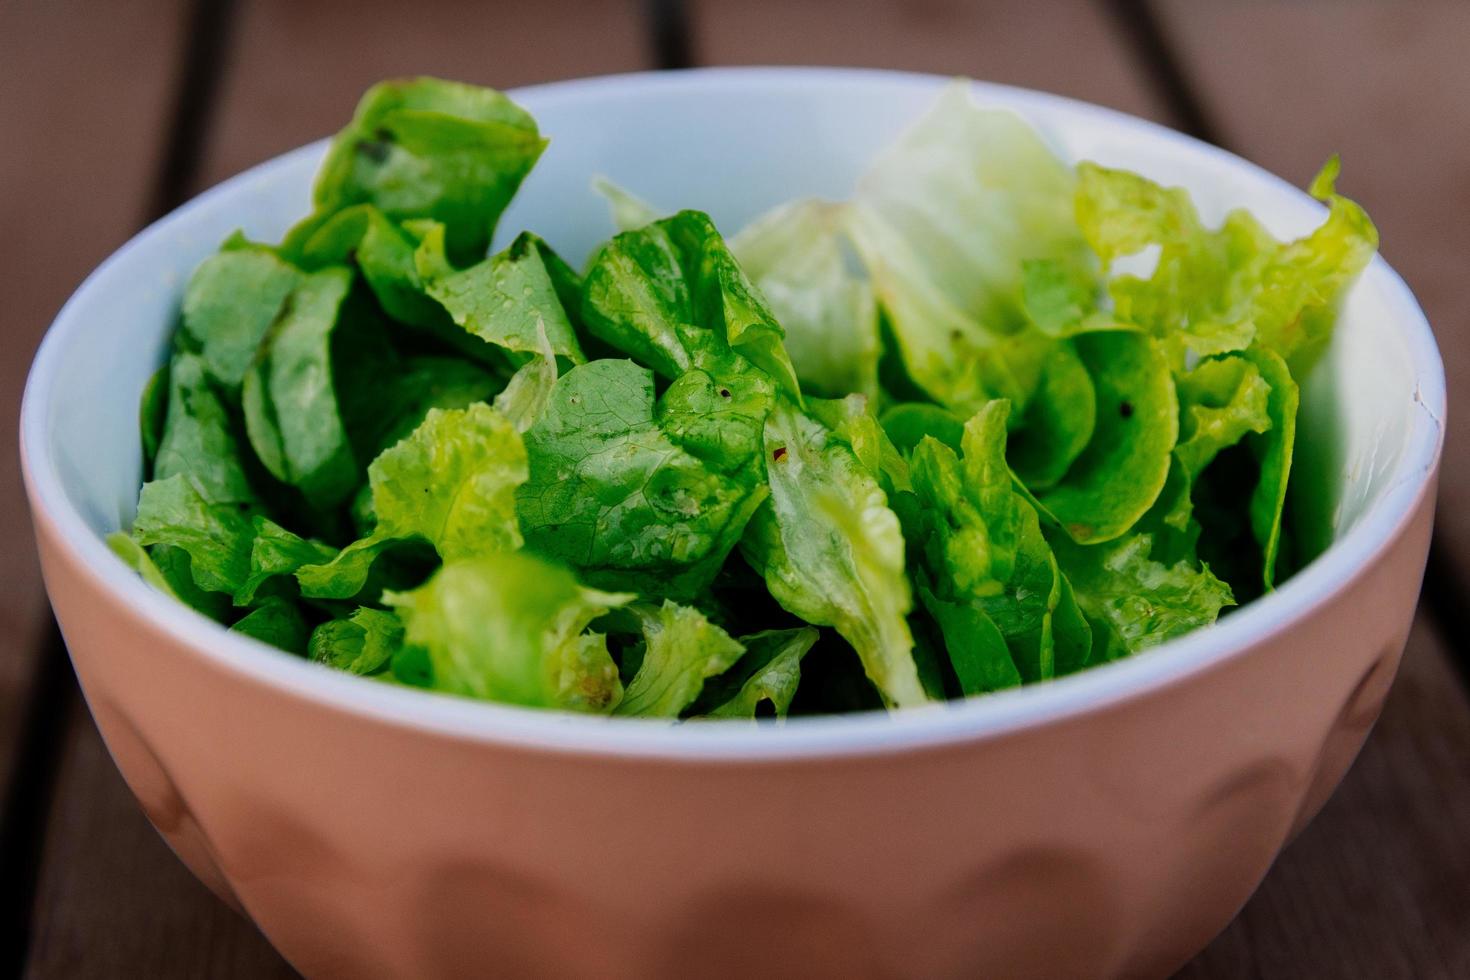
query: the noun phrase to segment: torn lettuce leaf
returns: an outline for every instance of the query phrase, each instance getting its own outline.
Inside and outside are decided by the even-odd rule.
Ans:
[[[871,681],[889,705],[899,707],[927,702],[912,655],[913,641],[906,621],[912,602],[909,583],[904,573],[904,544],[899,525],[874,472],[865,467],[853,450],[828,429],[783,400],[766,421],[765,440],[770,497],[753,518],[740,545],[748,562],[764,576],[771,594],[786,610],[814,625],[833,627],[855,648]]]
[[[632,595],[601,592],[581,586],[568,570],[524,552],[493,552],[446,562],[427,583],[412,591],[384,594],[384,600],[404,621],[406,643],[425,649],[435,689],[519,705],[602,712],[613,709],[622,693],[616,667],[604,645],[584,640],[582,633],[595,618],[632,600]]]
[[[615,229],[619,232],[635,231],[667,216],[648,202],[607,178],[599,175],[592,179],[592,189],[606,200]]]
[[[967,415],[992,397],[1011,397],[1021,409],[1028,395],[1026,378],[1010,379],[1015,355],[994,351],[998,339],[1025,329],[1028,322],[1022,303],[1023,264],[1029,260],[1046,260],[1087,268],[1094,263],[1073,216],[1075,176],[1027,123],[1010,111],[982,109],[971,101],[968,83],[951,83],[932,107],[876,160],[859,184],[849,217],[852,238],[887,314],[909,375],[934,399]]]
[[[458,271],[445,258],[443,225],[430,229],[419,246],[414,259],[428,295],[441,304],[456,324],[477,338],[521,357],[540,351],[543,333],[554,353],[576,364],[586,361],[535,236],[523,233],[505,250]]]
[[[253,638],[290,653],[303,656],[307,651],[308,639],[310,631],[298,605],[292,600],[279,596],[270,596],[230,626],[230,630]]]
[[[524,433],[530,476],[515,497],[528,549],[573,566],[590,584],[680,599],[690,598],[709,585],[766,493],[759,469],[748,466],[728,475],[682,447],[691,444],[691,400],[677,398],[673,385],[664,398],[678,424],[671,433],[666,416],[656,416],[652,373],[629,361],[599,360],[573,368],[556,382],[541,418]],[[719,430],[700,435],[717,443]],[[737,438],[745,423],[736,420]],[[714,402],[725,401],[714,391]],[[719,429],[717,414],[710,422]]]
[[[1006,460],[1006,425],[1010,406],[999,400],[986,406],[965,424],[960,453],[929,437],[914,450],[911,469],[917,507],[904,509],[910,523],[905,529],[920,567],[921,599],[938,624],[963,693],[975,694],[1071,672],[1087,663],[1091,642],[1090,632],[1074,605],[1031,504],[1015,489]]]
[[[730,249],[785,331],[785,346],[803,390],[823,397],[840,397],[853,392],[876,398],[878,391],[879,329],[877,304],[871,285],[856,267],[847,239],[843,205],[814,200],[800,200],[763,214],[729,240]]]
[[[1093,664],[1133,654],[1216,621],[1222,608],[1235,604],[1230,587],[1212,574],[1209,568],[1184,561],[1169,565],[1151,559],[1152,537],[1145,533],[1137,533],[1100,545],[1075,545],[1066,535],[1055,534],[1050,539],[1059,566],[1067,577],[1079,606],[1093,629]]]
[[[795,371],[784,345],[785,334],[706,213],[685,211],[633,231],[623,232],[604,245],[593,260],[585,278],[582,313],[590,333],[672,380],[701,363],[704,354],[729,348],[766,373],[776,385],[794,397],[800,397]]]
[[[1072,340],[1091,378],[1095,402],[1095,423],[1088,444],[1058,483],[1034,496],[1045,515],[1079,543],[1101,543],[1121,536],[1151,508],[1166,483],[1178,430],[1178,404],[1175,385],[1162,351],[1149,336],[1132,330],[1116,329],[1081,334]]]
[[[345,547],[330,561],[302,566],[295,573],[305,596],[345,599],[360,593],[376,558],[393,543],[411,539],[427,540],[445,561],[494,551],[518,549],[522,543],[515,502],[516,490],[529,476],[525,446],[510,421],[486,403],[478,403],[462,409],[432,409],[415,431],[376,458],[367,471],[376,521],[373,533]]]
[[[626,610],[636,616],[643,638],[644,647],[638,668],[615,711],[617,715],[676,718],[697,699],[707,679],[722,674],[746,652],[744,646],[708,620],[698,609],[665,600],[661,607],[631,606]]]
[[[697,713],[700,717],[745,719],[786,718],[801,678],[801,663],[818,638],[819,632],[811,626],[799,629],[771,630],[739,638],[746,652],[729,671],[706,681],[699,702],[714,704],[709,710]]]
[[[250,572],[250,553],[254,534],[250,517],[238,502],[213,502],[196,479],[179,474],[143,485],[131,535],[139,545],[176,547],[189,555],[191,576],[198,588],[206,592],[234,594],[245,582]]]
[[[1377,232],[1360,207],[1334,192],[1338,163],[1333,157],[1312,185],[1313,194],[1330,204],[1327,221],[1308,236],[1282,244],[1245,210],[1231,211],[1217,230],[1205,229],[1187,193],[1182,188],[1165,188],[1139,175],[1084,162],[1078,166],[1077,219],[1088,242],[1107,267],[1152,245],[1160,249],[1154,269],[1147,278],[1130,274],[1114,276],[1108,285],[1117,317],[1149,329],[1163,344],[1176,371],[1187,366],[1187,359],[1242,350],[1255,342],[1280,354],[1299,374],[1325,343],[1343,295],[1377,250]]]
[[[347,617],[321,623],[310,635],[308,655],[311,660],[361,675],[373,674],[387,668],[404,643],[404,627],[396,613],[366,607],[359,607]]]
[[[184,349],[196,351],[209,375],[227,390],[238,391],[255,356],[258,345],[302,280],[302,273],[268,248],[233,239],[225,249],[202,262],[191,276],[184,292],[179,340]]]
[[[334,380],[332,352],[333,334],[353,280],[349,270],[332,267],[303,277],[264,339],[243,383],[244,416],[250,443],[261,463],[275,478],[330,506],[345,499],[357,484],[360,471],[352,450]]]
[[[167,375],[167,405],[164,411],[161,433],[153,460],[153,478],[160,481],[177,475],[192,478],[206,498],[218,504],[258,504],[258,497],[246,473],[234,424],[225,401],[210,383],[207,369],[200,356],[180,351],[173,356]]]
[[[546,146],[531,116],[498,91],[429,78],[415,78],[379,83],[365,93],[350,124],[335,137],[317,177],[312,199],[318,212],[332,213],[359,203],[373,204],[393,221],[432,219],[445,225],[447,252],[458,266],[483,258],[500,215]]]

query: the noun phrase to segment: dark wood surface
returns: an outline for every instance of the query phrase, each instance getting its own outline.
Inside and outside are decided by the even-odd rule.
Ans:
[[[1363,199],[1384,230],[1384,252],[1416,289],[1438,330],[1454,395],[1470,376],[1470,296],[1458,286],[1470,254],[1470,99],[1470,69],[1460,53],[1470,28],[1465,4],[1295,1],[1028,4],[1025,0],[669,0],[424,2],[141,0],[125,6],[66,0],[0,0],[0,214],[7,290],[0,291],[0,397],[16,406],[31,350],[64,295],[153,208],[337,127],[367,83],[388,75],[428,72],[505,87],[549,79],[689,63],[857,64],[969,75],[1087,98],[1204,135],[1300,182],[1334,149],[1346,158],[1345,189]],[[1318,819],[1290,846],[1235,922],[1180,975],[1190,977],[1470,977],[1470,705],[1464,684],[1465,572],[1470,573],[1470,456],[1452,427],[1431,587],[1386,711],[1354,769]],[[30,977],[267,977],[292,973],[249,924],[219,903],[182,868],[133,803],[73,688],[43,683],[47,627],[15,460],[14,425],[6,425],[0,452],[0,524],[7,572],[0,602],[0,780],[6,787],[0,892],[2,928],[26,941],[22,959],[8,960]]]

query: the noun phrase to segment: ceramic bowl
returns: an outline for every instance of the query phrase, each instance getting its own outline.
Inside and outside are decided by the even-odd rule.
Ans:
[[[63,309],[37,355],[22,410],[23,460],[47,586],[88,702],[116,762],[158,831],[210,889],[251,917],[294,966],[313,977],[566,976],[1120,977],[1164,975],[1226,926],[1287,840],[1317,811],[1353,759],[1391,684],[1413,614],[1430,533],[1444,406],[1443,371],[1428,326],[1404,282],[1377,258],[1352,292],[1330,353],[1305,381],[1296,491],[1329,548],[1276,592],[1208,628],[1133,658],[1032,688],[903,713],[794,720],[783,728],[667,725],[541,713],[432,695],[336,673],[236,636],[149,589],[105,549],[103,535],[129,523],[141,474],[136,400],[166,348],[186,276],[234,229],[272,241],[305,211],[323,143],[286,154],[216,187],[143,232],[100,266]],[[755,69],[636,75],[553,84],[515,92],[553,143],[501,225],[506,234],[531,226],[576,261],[611,230],[588,179],[602,173],[668,206],[702,205],[729,231],[765,208],[799,195],[844,196],[874,153],[928,106],[944,79],[846,70]],[[1050,95],[977,83],[978,100],[1024,113],[1069,157],[1128,167],[1191,190],[1207,220],[1243,204],[1283,236],[1320,222],[1323,208],[1294,188],[1234,156],[1139,119]]]

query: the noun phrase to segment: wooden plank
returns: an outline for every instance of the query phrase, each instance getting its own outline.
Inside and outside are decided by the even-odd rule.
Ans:
[[[541,0],[537,3],[489,4],[472,0],[452,0],[423,4],[344,0],[298,3],[287,0],[246,0],[242,5],[237,44],[204,170],[205,184],[211,184],[260,161],[335,131],[347,121],[360,94],[372,83],[388,77],[425,74],[505,88],[562,78],[630,71],[650,67],[650,47],[640,0],[587,3],[576,0]]]
[[[118,773],[82,703],[74,700],[72,722],[63,752],[57,795],[43,857],[44,874],[37,896],[31,953],[26,975],[31,978],[147,977],[162,980],[208,977],[270,978],[296,975],[248,921],[220,902],[194,878],[151,827]]]
[[[1154,119],[1164,118],[1164,103],[1154,95],[1118,39],[1114,22],[1089,0],[1063,0],[1046,4],[1044,15],[1029,0],[911,0],[900,4],[882,0],[751,0],[738,4],[717,0],[690,0],[694,57],[704,64],[817,64],[888,68],[958,75],[1046,90],[1098,103]]]
[[[1470,902],[1470,852],[1464,833],[1470,825],[1470,701],[1447,665],[1444,641],[1421,615],[1382,717],[1351,772],[1324,810],[1283,855],[1237,920],[1178,976],[1192,980],[1318,976],[1353,980],[1444,979],[1470,977],[1470,931],[1465,928]]]
[[[1462,137],[1470,127],[1470,61],[1463,54],[1470,35],[1470,4],[1441,2],[1416,4],[1303,2],[1199,3],[1188,0],[1165,0],[1156,6],[1223,140],[1234,150],[1299,183],[1307,181],[1331,151],[1342,153],[1344,191],[1363,202],[1382,232],[1382,252],[1413,288],[1434,327],[1446,365],[1451,405],[1462,404],[1470,388],[1470,293],[1465,287],[1470,225],[1463,217],[1470,207],[1470,141]],[[1470,583],[1470,428],[1448,427],[1439,510],[1439,546],[1445,549],[1461,583]]]
[[[130,235],[144,215],[170,101],[184,0],[142,0],[126,5],[99,5],[79,0],[13,0],[0,4],[0,158],[0,263],[5,270],[0,302],[0,400],[5,407],[5,424],[0,426],[0,554],[3,558],[4,586],[0,593],[0,737],[0,786],[10,778],[15,738],[48,618],[21,484],[15,418],[32,353],[59,306],[92,268]]]

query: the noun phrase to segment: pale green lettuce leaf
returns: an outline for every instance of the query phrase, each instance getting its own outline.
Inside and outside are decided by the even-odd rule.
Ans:
[[[605,177],[595,176],[592,181],[592,189],[606,200],[613,223],[618,232],[638,230],[666,216],[651,204]]]
[[[1231,590],[1205,567],[1184,560],[1168,566],[1151,558],[1152,538],[1147,534],[1138,532],[1102,545],[1081,546],[1058,534],[1051,539],[1057,560],[1074,590],[1076,601],[1094,628],[1094,663],[1135,653],[1216,621],[1222,608],[1235,604]]]
[[[359,607],[347,617],[328,621],[318,626],[310,636],[308,655],[311,660],[361,675],[373,674],[385,669],[404,643],[404,626],[396,613],[367,607]]]
[[[645,644],[640,664],[615,711],[618,715],[676,718],[698,697],[706,680],[727,671],[744,653],[744,646],[708,620],[698,609],[666,601],[659,607],[634,606],[629,609],[637,618]]]
[[[164,545],[179,548],[189,555],[191,574],[198,587],[204,591],[233,594],[244,584],[250,572],[250,554],[254,533],[250,518],[236,503],[215,503],[208,498],[196,480],[180,474],[145,484],[141,492],[131,535],[138,544],[146,546]]]
[[[807,628],[767,631],[739,638],[746,652],[735,666],[725,674],[706,682],[701,702],[708,697],[715,705],[701,717],[720,718],[759,719],[763,717],[786,718],[801,678],[801,662],[819,637],[817,629]]]
[[[874,472],[866,468],[850,446],[794,406],[783,402],[768,417],[765,434],[771,499],[757,512],[741,542],[746,559],[764,576],[771,594],[786,610],[814,625],[833,626],[857,651],[868,676],[888,704],[898,707],[927,702],[913,658],[913,641],[906,620],[912,601],[904,566],[904,544],[899,525]]]
[[[876,398],[878,390],[879,329],[877,305],[870,282],[855,269],[855,259],[850,258],[842,205],[814,200],[802,200],[781,206],[757,218],[729,241],[730,249],[785,331],[785,346],[803,390],[826,397],[839,397],[853,392]]]
[[[180,351],[172,359],[167,379],[167,401],[161,433],[153,463],[153,478],[157,480],[177,476],[189,476],[208,499],[219,504],[257,504],[258,498],[247,477],[233,423],[225,403],[210,383],[206,366],[199,356]]]
[[[498,552],[448,562],[424,585],[410,592],[385,594],[384,601],[404,620],[406,643],[425,649],[436,690],[521,705],[596,711],[612,710],[621,692],[615,663],[593,642],[584,641],[581,633],[597,617],[628,602],[632,596],[601,592],[581,586],[568,570],[523,552]]]
[[[1028,395],[1026,378],[1012,379],[1014,355],[993,350],[999,338],[1023,329],[1028,323],[1022,304],[1023,267],[1026,260],[1049,260],[1086,267],[1093,263],[1073,216],[1074,174],[1021,118],[1007,111],[982,109],[972,102],[967,84],[956,81],[900,139],[881,154],[859,184],[849,217],[851,234],[888,316],[909,375],[934,399],[968,414],[996,395],[1016,399],[1019,409]]]
[[[525,446],[510,421],[486,403],[478,403],[462,409],[448,410],[432,409],[414,432],[373,460],[368,472],[376,521],[372,534],[347,546],[329,562],[302,566],[296,573],[305,596],[347,598],[360,592],[374,560],[392,543],[416,538],[429,542],[445,560],[520,547],[522,542],[514,496],[529,474]]]

